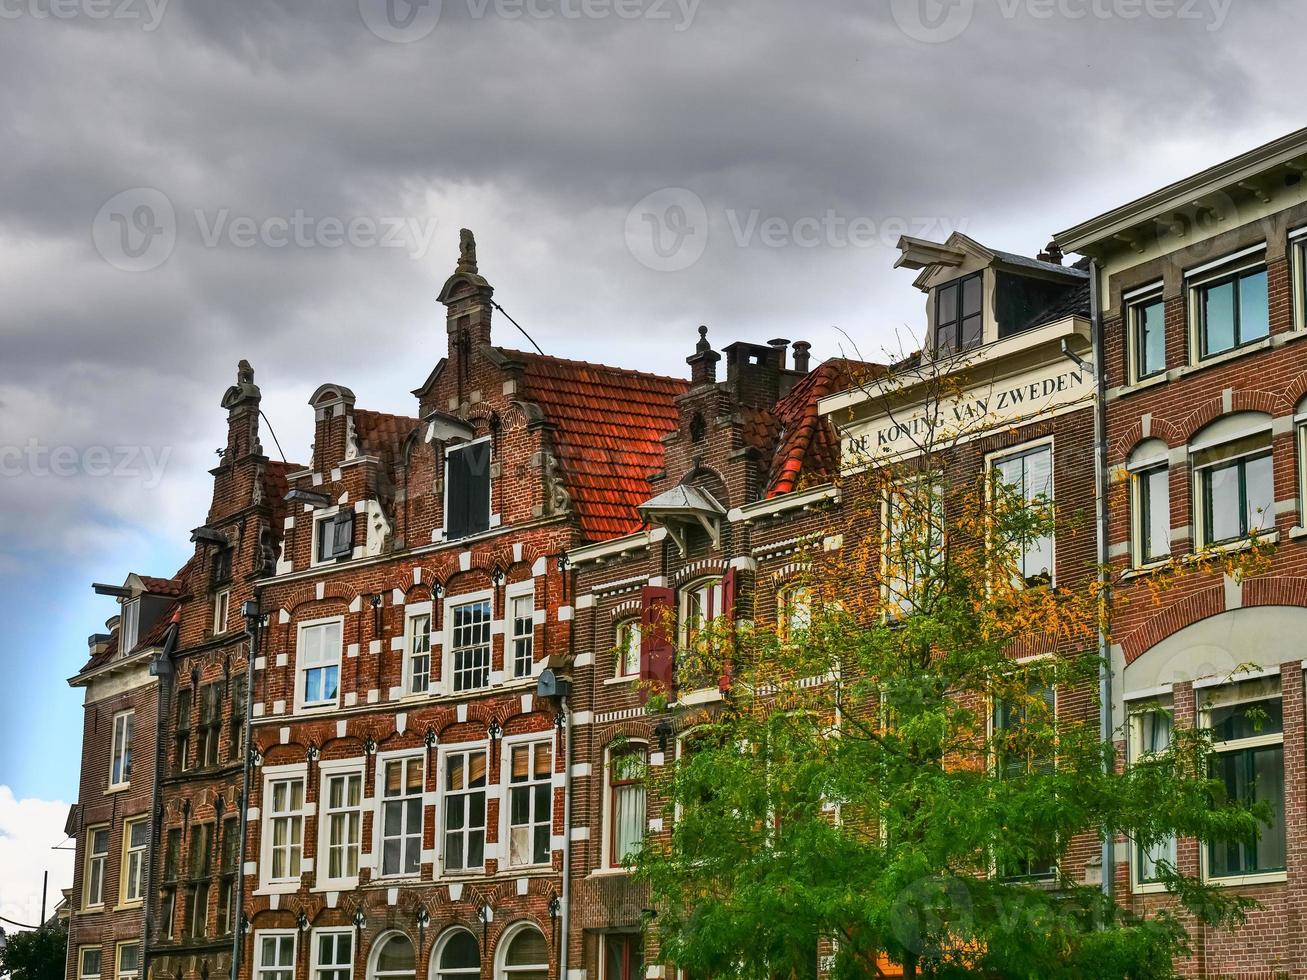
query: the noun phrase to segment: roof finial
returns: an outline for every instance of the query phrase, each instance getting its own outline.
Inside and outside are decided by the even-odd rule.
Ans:
[[[254,371],[248,360],[243,359],[238,363],[237,378],[237,384],[252,384],[254,380]]]
[[[700,352],[705,351],[710,349],[710,345],[707,340],[708,326],[702,325],[698,328],[699,340],[696,346],[696,350]]]
[[[457,273],[476,275],[478,271],[475,236],[472,231],[466,228],[460,230],[460,254],[456,269]]]

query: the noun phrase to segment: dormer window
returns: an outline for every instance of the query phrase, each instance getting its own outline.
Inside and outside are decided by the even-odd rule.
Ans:
[[[125,655],[131,652],[136,646],[138,642],[138,634],[140,603],[140,599],[133,599],[124,603],[122,607],[120,631],[120,652]]]
[[[491,443],[488,437],[472,443],[446,450],[446,479],[445,524],[446,540],[453,540],[484,532],[490,528],[491,487],[490,481]]]
[[[353,554],[354,511],[349,508],[336,514],[318,519],[315,528],[313,564],[319,564],[330,562],[348,560]]]
[[[936,315],[935,348],[938,357],[976,348],[983,343],[983,273],[976,273],[938,287],[936,291]]]

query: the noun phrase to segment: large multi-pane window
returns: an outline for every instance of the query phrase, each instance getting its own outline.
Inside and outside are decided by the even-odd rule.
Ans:
[[[79,969],[78,974],[79,980],[101,980],[102,956],[100,947],[82,947],[79,953]]]
[[[622,867],[638,854],[643,846],[646,827],[646,788],[647,748],[638,744],[625,744],[610,751],[608,763],[609,827],[609,846],[606,854],[608,867]]]
[[[449,752],[444,758],[443,799],[444,820],[443,839],[443,866],[448,873],[481,869],[484,862],[487,771],[487,754],[485,748]]]
[[[1131,300],[1127,307],[1127,316],[1130,332],[1128,346],[1131,380],[1136,382],[1158,375],[1166,369],[1165,307],[1159,287],[1148,294]]]
[[[996,459],[993,464],[994,479],[1011,494],[1016,502],[1047,517],[1053,498],[1053,450],[1051,445],[1045,444]],[[1015,542],[1017,567],[1016,573],[1026,585],[1046,585],[1052,583],[1054,568],[1054,542],[1052,533],[1025,533]]]
[[[322,796],[325,856],[324,877],[330,881],[356,878],[358,873],[362,818],[362,774],[358,772],[329,772],[324,774]]]
[[[1134,761],[1162,755],[1170,750],[1173,725],[1173,715],[1168,705],[1153,704],[1133,714],[1131,719]],[[1150,845],[1138,844],[1135,849],[1135,878],[1138,883],[1144,885],[1155,884],[1160,881],[1162,864],[1175,870],[1177,859],[1177,842],[1173,835]]]
[[[509,646],[511,650],[511,671],[514,678],[530,677],[533,673],[534,661],[534,597],[533,593],[512,596],[508,601],[511,633]]]
[[[107,826],[89,828],[86,837],[86,866],[84,874],[84,896],[83,907],[88,908],[96,908],[104,905],[104,891],[110,842],[110,832]]]
[[[452,619],[452,664],[453,692],[459,692],[486,687],[490,681],[491,657],[491,600],[485,599],[454,606],[450,612]]]
[[[1202,271],[1190,277],[1191,305],[1197,337],[1199,358],[1207,358],[1269,336],[1268,279],[1264,248],[1217,268]]]
[[[936,288],[935,356],[943,356],[972,349],[981,345],[983,341],[983,273],[977,273]]]
[[[381,816],[381,844],[382,850],[381,875],[386,876],[417,874],[420,870],[423,810],[422,795],[424,780],[424,760],[421,755],[386,760],[383,769]]]
[[[265,797],[267,812],[267,845],[264,850],[265,859],[268,863],[268,881],[285,882],[299,880],[302,862],[305,791],[303,776],[270,780]]]
[[[1268,418],[1263,428],[1259,417],[1250,413],[1242,416],[1229,416],[1213,426],[1212,438],[1201,438],[1190,447],[1194,478],[1200,548],[1235,541],[1275,528],[1275,496],[1271,434]],[[1230,434],[1233,438],[1221,440],[1222,434]]]
[[[351,929],[315,931],[313,937],[313,950],[312,980],[352,980],[354,953],[354,935]]]
[[[140,980],[141,974],[141,944],[137,942],[126,942],[117,944],[116,952],[117,956],[116,973],[117,980]]]
[[[409,616],[407,622],[407,694],[425,694],[429,692],[431,677],[431,616],[428,612]]]
[[[1215,879],[1284,872],[1286,866],[1285,788],[1282,701],[1277,695],[1253,700],[1214,704],[1207,709],[1206,720],[1213,742],[1212,777],[1224,785],[1228,798],[1248,804],[1265,803],[1271,808],[1271,822],[1249,839],[1211,842],[1207,851],[1208,874]]]
[[[239,872],[240,838],[239,823],[234,816],[223,820],[219,866],[220,875],[218,902],[218,931],[222,936],[234,933],[236,912],[235,893],[236,877]]]
[[[508,865],[514,867],[545,864],[549,862],[551,850],[553,754],[551,741],[513,744],[509,749],[509,778],[508,797],[509,846]]]
[[[176,756],[178,770],[184,772],[191,768],[190,757],[192,701],[192,693],[190,688],[185,688],[178,691],[177,695],[176,718]]]
[[[930,477],[919,477],[898,488],[889,488],[885,498],[884,542],[886,602],[905,614],[920,606],[923,599],[922,591],[939,576],[934,572],[943,556],[944,512],[944,489]]]
[[[114,715],[112,724],[111,759],[109,789],[115,789],[125,787],[130,783],[132,742],[134,719],[134,714],[131,710]]]
[[[295,933],[290,931],[282,933],[258,933],[255,940],[256,950],[254,970],[256,980],[294,980],[295,970]]]
[[[248,677],[243,674],[238,674],[233,678],[232,685],[230,716],[229,758],[232,762],[241,759],[244,753],[245,739],[246,703],[248,696]]]
[[[478,980],[480,973],[480,957],[478,945],[474,934],[462,929],[456,929],[445,936],[442,940],[437,959],[436,980]]]
[[[341,656],[342,624],[339,619],[324,622],[301,625],[299,632],[298,669],[299,683],[297,694],[300,707],[313,707],[334,706],[337,702]]]
[[[219,758],[219,749],[222,724],[221,711],[223,684],[219,682],[213,682],[200,687],[200,714],[198,732],[198,764],[202,767],[209,767],[217,765]]]
[[[716,620],[724,611],[724,599],[723,582],[721,578],[711,578],[692,583],[681,591],[680,596],[682,634],[686,646],[692,645],[701,630]]]
[[[382,944],[376,955],[375,967],[372,972],[372,980],[415,980],[416,970],[416,953],[411,940],[403,934],[393,934],[382,940]]]
[[[121,899],[123,903],[136,903],[143,900],[144,892],[146,860],[149,837],[149,823],[147,819],[142,818],[123,822],[123,841]]]

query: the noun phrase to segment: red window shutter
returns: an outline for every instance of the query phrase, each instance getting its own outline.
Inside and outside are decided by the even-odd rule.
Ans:
[[[733,631],[736,614],[737,588],[737,570],[732,566],[723,575],[721,584],[722,606],[722,615],[725,619],[728,629]],[[733,674],[733,662],[732,658],[734,641],[732,636],[731,648],[724,652],[722,672],[719,678],[719,689],[725,692],[730,688]]]
[[[737,574],[736,569],[732,567],[727,570],[723,576],[721,584],[722,606],[721,615],[734,620],[735,612],[737,589]]]
[[[674,680],[675,655],[674,644],[675,622],[675,590],[663,587],[647,586],[642,591],[640,674],[641,680],[653,683],[671,690]]]

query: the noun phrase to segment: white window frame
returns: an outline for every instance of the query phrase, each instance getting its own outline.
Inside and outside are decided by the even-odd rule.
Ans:
[[[141,602],[139,596],[123,602],[120,615],[119,638],[119,653],[123,656],[129,655],[139,642],[139,617]]]
[[[266,980],[284,972],[289,974],[289,980],[294,980],[297,971],[298,949],[298,932],[293,929],[265,929],[255,931],[251,958],[252,980]],[[280,952],[284,940],[289,940],[291,952],[290,964],[279,964],[267,965],[262,962],[262,952],[265,939],[273,940],[275,944],[274,948]]]
[[[605,747],[603,757],[603,769],[601,774],[603,790],[602,835],[602,850],[599,867],[604,870],[616,873],[628,871],[625,865],[613,859],[616,830],[613,819],[615,802],[613,797],[612,770],[615,757],[627,754],[634,750],[643,751],[646,771],[651,767],[651,748],[648,742],[641,739],[630,739],[616,743],[611,743]],[[649,800],[648,783],[645,788],[645,811],[642,823],[643,830],[647,834],[649,821]],[[687,732],[677,739],[676,754],[680,758],[682,743]],[[613,750],[620,747],[620,753]]]
[[[1143,715],[1161,712],[1170,713],[1172,737],[1174,730],[1174,705],[1172,695],[1161,697],[1150,697],[1134,705],[1126,704],[1129,734],[1127,763],[1132,765],[1138,760],[1148,757],[1149,753],[1144,747]],[[1138,894],[1160,893],[1167,891],[1164,882],[1142,880],[1141,874],[1139,845],[1131,840],[1129,860],[1132,892]],[[1177,838],[1171,837],[1171,847],[1173,851],[1178,845]]]
[[[484,958],[480,939],[470,930],[461,926],[452,926],[444,931],[437,941],[432,955],[429,973],[433,980],[478,980],[481,972],[481,964]],[[478,967],[474,970],[470,968],[441,969],[440,962],[450,941],[458,934],[465,934],[471,937],[477,948],[478,954]]]
[[[114,973],[116,980],[140,980],[141,974],[142,943],[140,939],[120,942],[115,944]],[[135,946],[137,950],[137,965],[135,970],[123,971],[122,966],[122,954],[124,949]]]
[[[436,692],[436,646],[441,643],[441,634],[437,634],[434,627],[434,604],[429,601],[405,605],[405,613],[403,679],[403,696],[407,698],[427,698]],[[424,616],[427,622],[426,638],[427,676],[425,689],[420,691],[413,690],[415,675],[413,660],[420,654],[414,648],[420,634],[416,630],[416,623]]]
[[[103,965],[103,951],[101,946],[95,945],[86,945],[78,947],[78,980],[101,980]],[[85,959],[87,954],[94,952],[99,958],[98,969],[92,972],[87,971]]]
[[[724,604],[724,587],[725,575],[716,574],[696,578],[677,589],[677,599],[680,640],[683,646],[690,646],[695,629],[708,626],[722,616]],[[691,615],[692,600],[698,598],[700,606],[706,605],[708,610],[700,622]]]
[[[134,710],[129,709],[115,713],[112,719],[111,730],[111,752],[108,790],[113,793],[130,787],[131,757],[131,743],[134,732]],[[117,773],[121,773],[121,778],[116,778]]]
[[[1201,692],[1197,708],[1199,728],[1210,729],[1212,709],[1267,700],[1280,700],[1283,712],[1284,696],[1280,674],[1274,674],[1260,680],[1238,682],[1219,689],[1206,689]],[[1288,870],[1248,873],[1250,874],[1214,877],[1210,872],[1208,843],[1200,840],[1199,845],[1201,878],[1206,883],[1228,887],[1237,887],[1287,881]],[[1214,755],[1286,744],[1283,724],[1280,732],[1226,741],[1212,741],[1211,748]],[[1289,834],[1290,818],[1286,812],[1286,865],[1292,844]],[[1286,763],[1284,805],[1287,809],[1289,776]]]
[[[548,936],[534,923],[527,921],[519,921],[508,928],[500,938],[496,948],[494,976],[495,980],[511,980],[520,973],[549,972],[552,955],[549,951],[550,944]],[[506,962],[509,950],[517,937],[527,931],[536,931],[544,941],[547,953],[546,963],[509,967]]]
[[[430,781],[429,764],[429,752],[408,749],[379,753],[375,769],[375,794],[373,804],[374,827],[373,842],[373,873],[377,880],[395,880],[419,878],[426,855],[422,846],[427,822],[430,798],[427,788]],[[387,803],[412,799],[406,792],[401,797],[389,798],[385,797],[386,767],[391,762],[405,763],[415,761],[422,766],[422,783],[417,797],[419,801],[419,825],[416,829],[419,857],[417,871],[404,872],[403,868],[406,838],[414,836],[414,828],[408,827],[406,818],[402,822],[400,861],[400,871],[387,874],[384,869],[385,820],[384,816]]]
[[[343,504],[315,510],[313,514],[311,543],[310,567],[327,567],[342,563],[342,559],[334,557],[322,557],[319,544],[321,524],[328,521],[334,522],[337,516],[344,512],[353,512],[355,525],[359,522],[359,515],[352,504]],[[357,553],[357,546],[350,554],[349,559],[355,557]]]
[[[987,479],[992,487],[996,474],[997,464],[1013,457],[1026,455],[1043,448],[1047,448],[1050,456],[1049,493],[1050,506],[1056,507],[1057,500],[1056,475],[1057,452],[1054,436],[1048,436],[985,454],[985,462]],[[1055,521],[1054,531],[1049,536],[1050,568],[1050,580],[1047,587],[1057,588],[1057,538]]]
[[[1250,528],[1247,534],[1235,538],[1212,541],[1207,512],[1208,508],[1204,485],[1208,474],[1215,469],[1229,468],[1230,464],[1257,458],[1268,458],[1271,463],[1271,497],[1275,498],[1275,460],[1273,427],[1269,424],[1241,433],[1232,433],[1229,437],[1213,441],[1202,437],[1190,443],[1187,450],[1191,478],[1190,487],[1195,549],[1200,551],[1209,548],[1217,549],[1235,547],[1254,538],[1271,540],[1276,533],[1278,502],[1273,498],[1263,516],[1270,525],[1255,532]],[[1266,440],[1266,445],[1223,458],[1219,461],[1200,463],[1196,458],[1199,454],[1218,449],[1223,446],[1263,436]],[[1226,419],[1241,415],[1258,416],[1263,413],[1249,412],[1234,412],[1221,418]],[[1220,418],[1211,424],[1219,424]]]
[[[523,581],[505,587],[503,617],[504,678],[511,680],[529,680],[535,676],[536,666],[536,645],[535,641],[536,609],[534,579]],[[519,618],[515,616],[515,604],[523,598],[530,601],[529,631],[519,634],[517,630]],[[517,663],[518,643],[524,639],[530,647],[531,662],[526,673],[519,673]]]
[[[1290,231],[1288,237],[1288,246],[1291,259],[1294,330],[1299,331],[1307,330],[1307,225]]]
[[[1165,360],[1161,368],[1145,376],[1140,374],[1141,356],[1138,340],[1138,322],[1137,315],[1140,310],[1161,303],[1163,304],[1163,336],[1165,345],[1165,306],[1164,283],[1159,281],[1132,291],[1122,297],[1125,315],[1127,362],[1127,384],[1132,385],[1164,377],[1168,369]]]
[[[1170,487],[1171,471],[1169,449],[1162,441],[1154,438],[1141,443],[1131,454],[1125,468],[1128,475],[1130,491],[1131,565],[1135,568],[1145,568],[1165,564],[1173,557],[1171,538],[1173,527],[1171,516],[1171,496]],[[1160,470],[1166,472],[1167,496],[1166,502],[1167,528],[1166,554],[1153,558],[1145,554],[1145,528],[1150,525],[1152,515],[1145,512],[1145,480]],[[1143,453],[1147,443],[1159,443],[1157,453]],[[1148,501],[1151,505],[1155,500],[1149,492]]]
[[[494,473],[495,457],[491,434],[460,442],[447,446],[444,450],[441,475],[442,489],[442,509],[441,538],[448,541],[449,513],[449,493],[448,460],[451,455],[483,442],[492,443],[487,460],[487,493],[488,531],[496,528],[500,523],[499,516],[494,511]],[[474,534],[456,540],[478,537]]]
[[[315,862],[318,888],[326,890],[346,890],[357,886],[359,879],[358,869],[363,865],[363,816],[368,807],[365,765],[361,759],[323,761],[319,763],[318,850],[319,861]],[[356,853],[356,874],[331,877],[331,824],[333,816],[344,815],[346,828],[350,812],[357,814],[357,830],[354,840],[341,845],[343,859],[351,847]],[[357,777],[359,785],[359,804],[355,807],[347,805],[335,809],[331,805],[330,784],[335,779]]]
[[[501,792],[499,838],[501,842],[500,866],[504,868],[521,869],[549,867],[552,862],[552,828],[555,805],[554,794],[554,776],[557,766],[556,744],[552,732],[544,734],[536,732],[501,738],[500,782]],[[544,862],[512,863],[512,790],[529,787],[528,808],[533,817],[525,825],[531,833],[531,847],[534,851],[534,830],[542,824],[549,828],[550,845]],[[512,778],[512,748],[525,746],[528,750],[528,780],[524,783],[513,783]],[[550,754],[550,771],[547,780],[538,780],[534,774],[535,749],[536,745],[548,745]],[[534,807],[534,788],[545,782],[549,787],[548,812],[543,822]]]
[[[83,876],[83,910],[104,909],[109,854],[111,849],[111,824],[97,824],[86,828],[85,837],[85,852]],[[99,888],[98,900],[92,901],[91,886],[93,878],[92,869],[96,864],[100,865],[98,878]],[[95,834],[102,830],[105,835],[103,851],[94,851]]]
[[[1233,356],[1270,339],[1270,311],[1268,245],[1263,242],[1185,272],[1184,285],[1188,318],[1189,361],[1192,366],[1219,358]],[[1258,268],[1268,274],[1268,336],[1235,343],[1231,348],[1203,355],[1202,321],[1200,313],[1200,292],[1219,280],[1251,272]]]
[[[143,905],[146,869],[149,847],[149,825],[148,818],[143,816],[125,819],[122,826],[119,907],[135,907]],[[144,826],[147,832],[144,844],[133,848],[131,841],[131,831],[138,826]]]
[[[491,758],[487,739],[441,746],[438,755],[436,779],[436,792],[438,796],[438,818],[435,829],[440,872],[453,877],[484,874],[486,862],[494,856],[491,852],[492,844],[488,841],[489,822],[489,804],[493,792],[499,792],[492,782]],[[454,794],[467,798],[479,791],[484,797],[482,824],[482,861],[480,865],[467,866],[467,844],[470,836],[469,807],[464,805],[464,826],[458,831],[464,842],[464,868],[452,869],[447,867],[446,839],[447,835],[446,822],[449,812],[448,798]],[[451,791],[446,789],[448,757],[456,755],[470,756],[478,752],[482,753],[486,761],[486,780],[484,786]],[[496,795],[503,807],[503,798]]]
[[[310,967],[310,980],[323,980],[324,975],[335,977],[343,971],[346,975],[345,980],[353,980],[358,951],[358,941],[360,933],[352,927],[312,928],[310,935],[311,962]],[[321,948],[320,938],[333,937],[332,950],[334,954],[339,955],[340,937],[347,937],[350,942],[350,958],[348,963],[323,963],[320,958]]]
[[[886,486],[881,502],[882,597],[887,606],[892,603],[905,616],[912,612],[911,596],[923,571],[914,561],[911,569],[906,567],[906,560],[902,554],[896,557],[888,543],[896,528],[904,526],[899,522],[910,516],[901,513],[897,518],[893,512],[895,495],[901,500],[906,499],[896,486]],[[945,528],[945,488],[935,473],[926,473],[907,480],[906,492],[914,497],[919,491],[916,486],[923,483],[931,483],[931,522],[936,523],[939,536],[937,547],[938,557],[943,555]],[[892,567],[896,560],[899,568]],[[934,512],[938,504],[938,515]]]
[[[614,623],[615,651],[614,678],[618,680],[634,680],[640,676],[640,651],[642,635],[642,622],[638,613],[634,615],[623,614]],[[627,672],[625,660],[628,651],[634,651],[634,670]]]
[[[315,804],[308,802],[308,768],[306,763],[265,768],[261,813],[261,836],[259,870],[261,892],[271,894],[297,891],[303,874],[313,868],[312,860],[307,852],[305,828],[316,812]],[[284,818],[292,820],[299,817],[300,870],[295,875],[276,878],[272,877],[273,861],[273,821]],[[273,811],[273,784],[299,780],[303,789],[303,801],[300,810]],[[294,845],[285,845],[293,851]]]
[[[333,616],[296,623],[296,643],[294,685],[294,705],[296,713],[334,710],[340,706],[343,668],[344,616]],[[307,630],[320,629],[334,624],[339,628],[339,642],[334,661],[337,673],[336,694],[334,699],[311,702],[304,702],[304,680],[309,669],[329,668],[333,662],[326,660],[312,664],[307,664],[304,659],[304,637]]]
[[[448,597],[444,600],[442,635],[442,680],[441,689],[445,695],[469,695],[475,692],[487,690],[502,683],[502,672],[494,669],[494,655],[495,637],[499,625],[496,621],[495,592],[492,588],[456,596]],[[485,602],[490,604],[486,621],[489,664],[486,685],[481,687],[472,687],[459,690],[455,687],[455,641],[454,610],[459,607]]]
[[[1065,842],[1053,860],[1053,870],[1050,876],[1021,876],[1003,875],[995,860],[990,858],[990,876],[1000,880],[1018,883],[1044,882],[1058,879],[1064,868],[1066,859]],[[987,703],[986,733],[991,745],[998,730],[995,724],[997,704],[991,696]],[[1055,729],[1062,715],[1061,708],[1061,688],[1054,682],[1050,687],[1053,697],[1052,708]],[[1051,659],[1057,654],[1039,654],[1013,662],[1015,668]],[[995,756],[991,756],[989,763],[990,772],[1000,778],[1004,777],[1001,760]],[[1051,764],[1056,769],[1060,762],[1057,748],[1055,743]]]
[[[218,636],[227,632],[229,620],[231,589],[222,589],[215,595],[214,604],[213,633]]]

